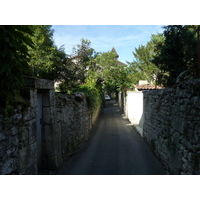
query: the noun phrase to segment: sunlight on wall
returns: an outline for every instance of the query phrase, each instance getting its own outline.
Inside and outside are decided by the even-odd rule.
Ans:
[[[143,114],[143,94],[142,92],[138,92],[128,91],[127,94],[127,100],[126,111],[126,115],[130,122],[135,125],[141,129],[140,133],[142,136],[142,129],[144,121]]]

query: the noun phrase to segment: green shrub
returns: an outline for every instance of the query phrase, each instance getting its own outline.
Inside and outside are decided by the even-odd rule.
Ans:
[[[86,96],[86,98],[89,109],[91,109],[92,113],[94,113],[97,109],[101,107],[103,101],[102,100],[102,96],[100,91],[94,86],[90,84],[84,84],[80,86],[79,87],[76,92],[81,92],[85,94]]]

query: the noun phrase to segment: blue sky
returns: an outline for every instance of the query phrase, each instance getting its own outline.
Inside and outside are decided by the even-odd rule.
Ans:
[[[132,62],[134,58],[132,52],[141,45],[145,45],[151,39],[151,34],[162,33],[163,31],[162,25],[53,25],[51,29],[54,29],[54,40],[55,44],[59,47],[64,44],[66,54],[71,54],[73,46],[81,43],[81,38],[87,39],[91,41],[91,47],[95,49],[95,51],[100,52],[108,52],[114,47],[119,55],[119,60],[125,63],[127,61]]]

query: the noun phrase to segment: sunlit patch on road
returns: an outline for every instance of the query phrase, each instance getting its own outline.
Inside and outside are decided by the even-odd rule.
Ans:
[[[129,123],[130,124],[125,124],[128,126],[133,126],[133,124]]]

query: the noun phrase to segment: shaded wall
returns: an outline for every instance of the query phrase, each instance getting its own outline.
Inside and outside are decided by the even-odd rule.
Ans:
[[[55,105],[56,110],[55,129],[56,134],[59,139],[61,143],[60,147],[61,155],[60,153],[61,158],[64,162],[68,157],[74,153],[83,141],[87,139],[94,123],[96,122],[100,109],[100,107],[95,113],[91,113],[91,112],[87,105],[86,99],[83,99],[83,101],[76,101],[75,98],[75,94],[68,95],[58,94],[57,93],[56,100],[56,107]]]
[[[38,170],[47,169],[54,170],[59,168],[67,158],[77,150],[82,141],[86,140],[93,125],[97,119],[100,108],[94,113],[91,113],[84,98],[83,101],[77,101],[74,99],[75,95],[64,95],[55,93],[53,83],[53,81],[43,79],[27,78],[25,79],[27,87],[23,90],[22,94],[24,98],[22,103],[20,103],[9,118],[4,117],[3,113],[0,113],[0,174],[38,174]]]
[[[14,114],[9,118],[5,119],[1,113],[0,118],[0,174],[37,174],[37,163],[36,140],[36,108],[32,101],[31,104],[27,109],[27,111],[23,110],[23,106],[19,106],[18,109],[15,109]],[[36,94],[31,91],[30,96],[34,97]]]
[[[144,138],[151,146],[153,150],[163,162],[168,170],[172,174],[200,174],[200,80],[193,80],[191,81],[184,82],[172,88],[161,90],[144,92],[144,114],[145,120],[143,128],[143,132]]]
[[[157,90],[144,91],[141,93],[127,91],[126,98],[123,97],[119,98],[119,106],[123,110],[125,115],[134,126],[140,134],[151,147],[154,152],[160,159],[170,174],[200,174],[200,80],[196,79],[180,83],[172,88]],[[124,103],[120,99],[125,99]]]

